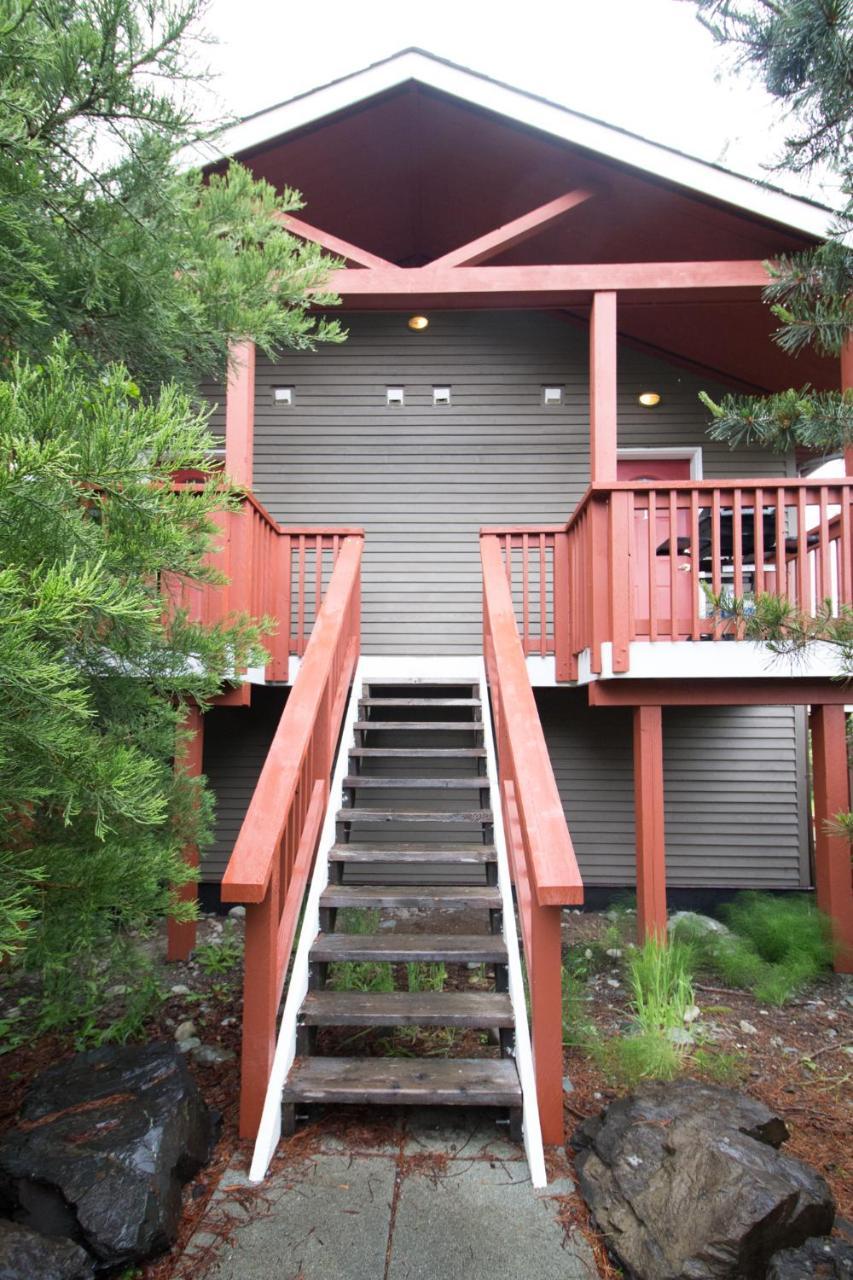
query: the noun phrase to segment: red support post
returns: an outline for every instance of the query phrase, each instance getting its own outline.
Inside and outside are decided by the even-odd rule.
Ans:
[[[665,941],[667,925],[665,849],[662,710],[660,706],[635,706],[633,716],[634,772],[638,917],[638,935],[640,944],[652,936]]]
[[[615,481],[617,477],[617,296],[615,291],[604,291],[593,294],[590,324],[590,478],[593,483]]]
[[[181,738],[175,758],[175,769],[192,778],[199,777],[203,771],[203,714],[197,706],[191,705],[187,710],[183,731],[186,736]],[[178,922],[169,917],[167,924],[167,961],[186,961],[196,943],[197,926],[195,921]],[[182,902],[196,901],[197,891],[196,883],[192,881],[180,887],[177,895]],[[184,850],[184,857],[188,864],[194,867],[199,866],[199,851],[196,845],[187,845]]]
[[[842,348],[841,359],[841,390],[853,392],[853,331],[850,331]],[[846,475],[853,476],[853,444],[846,448],[844,455]]]
[[[248,489],[252,487],[253,473],[253,443],[255,376],[255,344],[247,341],[233,344],[230,351],[226,387],[226,413],[225,468],[227,476],[238,486]]]
[[[563,1074],[562,1033],[561,909],[557,906],[534,907],[535,927],[532,931],[531,979],[530,983],[532,1043],[542,1138],[544,1145],[561,1146],[565,1143],[562,1083]]]
[[[846,738],[846,713],[843,705],[812,705],[810,717],[812,741],[815,836],[815,884],[817,906],[832,919],[837,951],[834,965],[838,972],[853,973],[853,883],[851,879],[851,849],[844,835],[834,833],[829,825],[836,814],[849,810],[851,801]]]

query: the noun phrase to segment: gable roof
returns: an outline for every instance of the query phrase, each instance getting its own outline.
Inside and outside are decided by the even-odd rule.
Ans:
[[[205,146],[200,158],[205,165],[238,156],[414,81],[456,99],[692,191],[818,239],[828,235],[835,214],[828,207],[810,199],[790,195],[767,183],[748,178],[508,85],[414,47],[248,117],[225,131],[219,138]]]

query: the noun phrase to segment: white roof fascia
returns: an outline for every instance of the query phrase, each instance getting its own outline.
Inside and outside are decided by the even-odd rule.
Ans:
[[[228,156],[234,156],[411,81],[418,83],[657,177],[815,237],[827,237],[835,216],[831,210],[779,191],[598,121],[412,49],[251,117],[227,129],[200,157],[201,163],[210,163]]]

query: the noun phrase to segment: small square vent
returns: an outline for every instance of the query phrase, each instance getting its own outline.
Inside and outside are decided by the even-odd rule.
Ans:
[[[450,386],[433,386],[433,404],[436,406],[447,406],[451,405],[452,399]]]
[[[293,386],[277,386],[273,388],[273,401],[276,406],[281,407],[288,407],[293,405],[294,401],[294,390]]]
[[[405,392],[403,387],[399,386],[390,386],[386,388],[386,403],[388,406],[401,407],[405,405]]]
[[[562,405],[564,401],[564,387],[561,385],[545,385],[542,390],[542,403],[545,405]]]

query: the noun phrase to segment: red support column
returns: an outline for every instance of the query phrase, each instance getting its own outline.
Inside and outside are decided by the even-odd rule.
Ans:
[[[638,924],[638,936],[641,943],[653,935],[665,941],[667,922],[665,848],[662,710],[660,706],[635,706],[633,714],[634,772]]]
[[[853,332],[849,332],[843,347],[841,355],[841,391],[853,390]],[[853,476],[853,444],[845,450],[845,468],[847,476]]]
[[[225,469],[228,476],[234,483],[247,489],[251,489],[253,476],[253,445],[255,370],[255,346],[251,341],[233,344],[230,350],[226,389],[226,447]]]
[[[843,705],[812,705],[810,719],[812,738],[815,837],[815,881],[817,906],[832,919],[838,950],[835,961],[836,971],[848,973],[853,972],[853,884],[851,880],[851,848],[844,836],[834,834],[826,827],[836,814],[849,810],[851,801],[846,738],[846,715]]]
[[[590,478],[592,482],[611,482],[617,479],[617,296],[615,291],[594,292],[590,323]]]
[[[182,740],[175,758],[175,769],[191,777],[199,777],[203,771],[203,715],[196,705],[188,707],[183,729],[188,736]],[[195,921],[180,923],[170,918],[167,922],[167,961],[185,961],[196,944],[197,926]],[[195,882],[190,881],[178,890],[180,901],[196,901],[197,889]],[[185,860],[193,867],[199,866],[199,851],[196,845],[187,845],[184,850]]]

